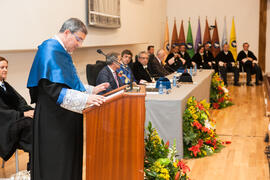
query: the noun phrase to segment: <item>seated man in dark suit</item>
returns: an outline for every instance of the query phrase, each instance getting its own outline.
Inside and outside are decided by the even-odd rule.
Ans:
[[[151,54],[149,57],[149,67],[148,67],[150,71],[150,73],[152,76],[153,77],[162,77],[166,76],[170,74],[164,67],[162,64],[162,61],[165,57],[165,51],[163,49],[159,49],[156,54],[157,55]]]
[[[5,80],[7,76],[8,68],[8,61],[4,58],[0,56],[0,155],[6,162],[10,158],[17,149],[23,149],[24,151],[29,153],[29,158],[31,158],[32,144],[32,131],[33,115],[34,113],[33,108],[28,105],[23,97],[10,85]],[[31,169],[30,164],[30,160],[26,168],[29,170]]]
[[[260,85],[261,83],[258,81],[262,80],[262,74],[261,69],[258,64],[258,62],[256,56],[252,53],[254,52],[249,51],[249,45],[247,42],[243,44],[243,50],[239,52],[238,56],[237,57],[237,61],[243,66],[245,71],[247,74],[247,86],[252,86],[251,81],[251,74],[256,74],[256,85]]]
[[[152,79],[149,71],[148,64],[149,57],[147,52],[143,51],[138,54],[138,62],[137,60],[134,64],[134,75],[136,79],[139,83],[139,84],[143,84],[147,82],[152,82]]]
[[[234,58],[232,54],[229,50],[229,46],[228,44],[224,44],[223,49],[223,51],[222,51],[218,54],[216,58],[219,66],[219,70],[220,72],[225,85],[227,85],[227,72],[234,72],[234,85],[236,86],[240,86],[239,81],[239,70],[235,64],[235,62]]]
[[[198,52],[194,55],[192,59],[192,63],[196,63],[197,67],[200,68],[207,69],[211,69],[212,63],[213,62],[209,59],[208,59],[204,50],[204,46],[199,46],[198,48]]]
[[[118,88],[124,85],[120,79],[118,75],[117,71],[120,67],[120,64],[121,58],[119,53],[111,52],[113,53],[109,53],[106,58],[107,62],[107,66],[104,67],[99,73],[96,81],[96,85],[102,84],[103,83],[108,82],[110,85],[107,89],[99,93],[100,94],[104,94],[108,92]]]

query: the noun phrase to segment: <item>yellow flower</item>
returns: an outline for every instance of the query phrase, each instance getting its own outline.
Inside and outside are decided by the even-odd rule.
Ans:
[[[173,165],[176,169],[177,167],[177,162],[174,162]]]

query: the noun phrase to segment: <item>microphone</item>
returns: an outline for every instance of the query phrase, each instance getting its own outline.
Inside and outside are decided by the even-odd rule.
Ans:
[[[128,71],[126,68],[127,67],[125,67],[115,59],[113,58],[109,59],[112,61],[116,64],[122,67]],[[97,49],[97,53],[98,53],[106,57],[106,62],[108,62],[107,56],[108,55],[104,53],[101,49]]]
[[[115,59],[114,58],[110,58],[110,61],[114,61],[112,62],[122,67],[127,71],[130,72],[129,69],[120,63]],[[101,49],[97,49],[97,53],[98,53],[105,56],[106,58],[106,62],[108,62],[107,54],[104,53]],[[131,75],[130,83],[129,87],[130,85],[130,90],[134,89],[133,88],[132,81],[133,83],[133,76]]]

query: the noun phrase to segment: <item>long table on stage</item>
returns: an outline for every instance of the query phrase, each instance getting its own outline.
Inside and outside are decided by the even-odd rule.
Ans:
[[[178,88],[173,86],[170,94],[147,94],[145,101],[146,111],[146,117],[145,126],[147,126],[149,121],[151,121],[154,128],[156,128],[160,136],[165,142],[169,140],[171,145],[176,138],[176,146],[178,153],[181,159],[183,156],[183,143],[182,118],[188,98],[194,96],[199,100],[206,99],[209,103],[210,89],[211,81],[211,77],[214,72],[213,70],[202,70],[197,72],[195,76],[193,76],[193,84],[183,84]]]

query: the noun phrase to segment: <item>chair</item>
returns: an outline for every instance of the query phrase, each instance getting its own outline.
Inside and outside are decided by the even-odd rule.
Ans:
[[[97,59],[96,64],[87,64],[86,69],[86,73],[88,84],[94,86],[96,85],[96,80],[99,73],[102,69],[105,65],[106,67],[106,63],[107,62],[98,60]]]
[[[15,153],[15,161],[16,169],[16,173],[20,172],[19,171],[19,167],[18,156],[18,150],[16,150]],[[5,164],[5,162],[3,159],[2,168],[4,168]]]

